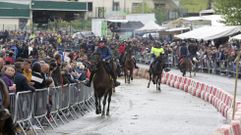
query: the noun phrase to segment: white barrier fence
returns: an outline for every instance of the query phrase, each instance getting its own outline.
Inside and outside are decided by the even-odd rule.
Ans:
[[[79,117],[79,115],[83,115],[95,108],[94,107],[93,88],[86,87],[82,82],[77,84],[73,84],[65,85],[61,87],[57,87],[42,89],[38,89],[34,92],[28,91],[18,92],[16,95],[11,93],[10,96],[10,111],[12,115],[14,121],[21,129],[24,135],[26,135],[27,131],[33,131],[36,135],[40,132],[35,130],[33,125],[37,125],[42,129],[42,133],[46,134],[46,128],[51,128],[53,129],[59,126],[60,123],[64,124],[70,121],[70,119],[75,119]],[[27,130],[32,129],[34,130]]]

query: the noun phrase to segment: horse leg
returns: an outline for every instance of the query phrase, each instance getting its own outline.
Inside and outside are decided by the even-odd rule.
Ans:
[[[99,111],[98,104],[98,99],[96,93],[95,96],[95,102],[96,110],[96,114],[99,114],[99,112],[98,109]]]
[[[127,71],[127,81],[129,85],[130,83],[130,71],[131,70]]]
[[[133,80],[133,69],[131,69],[130,72],[131,80]]]
[[[126,83],[127,83],[127,79],[126,81],[127,77],[126,69],[124,69],[125,82]]]
[[[190,78],[192,78],[192,64],[190,62],[189,68]]]
[[[107,112],[106,115],[109,116],[109,109],[111,100],[112,92],[113,91],[109,91],[108,102]]]
[[[154,73],[152,78],[153,84],[156,84],[156,74],[155,76]]]
[[[186,72],[184,68],[183,73],[183,78],[186,74]]]
[[[160,91],[160,87],[159,74],[156,78],[156,89]]]
[[[161,90],[161,85],[162,75],[162,71],[161,74],[159,76],[159,81],[158,79],[159,87],[160,92]]]
[[[152,78],[152,75],[150,71],[149,72],[149,81],[147,87],[148,89],[150,87],[150,83]]]
[[[102,113],[101,112],[101,97],[99,97],[98,101],[99,99],[98,104],[99,102],[98,107],[98,114]]]
[[[106,93],[103,100],[103,107],[102,112],[102,116],[105,116],[105,109],[106,101],[108,94],[109,93]]]

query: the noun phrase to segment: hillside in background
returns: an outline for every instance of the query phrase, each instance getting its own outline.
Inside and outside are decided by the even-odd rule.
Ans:
[[[202,10],[204,10],[208,8],[208,0],[180,0],[180,5],[183,9],[187,10],[188,13],[197,13]]]

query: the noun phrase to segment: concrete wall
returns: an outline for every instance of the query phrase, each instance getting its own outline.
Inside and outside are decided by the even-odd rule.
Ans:
[[[0,18],[0,31],[5,30],[19,30],[19,19],[17,18],[18,19],[4,18]],[[29,19],[27,25],[29,26],[30,25],[30,21]]]

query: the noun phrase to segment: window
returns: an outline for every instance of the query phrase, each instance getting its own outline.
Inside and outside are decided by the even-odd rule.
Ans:
[[[88,11],[93,11],[93,6],[92,2],[88,2]]]
[[[141,3],[132,3],[132,13],[136,13],[140,12],[142,5]]]
[[[115,11],[119,11],[120,9],[120,7],[119,2],[113,2],[113,6],[112,10]]]
[[[105,8],[103,7],[97,7],[97,17],[100,18],[104,18],[105,14]]]
[[[155,9],[161,9],[165,8],[166,5],[161,3],[155,3],[154,6]]]

